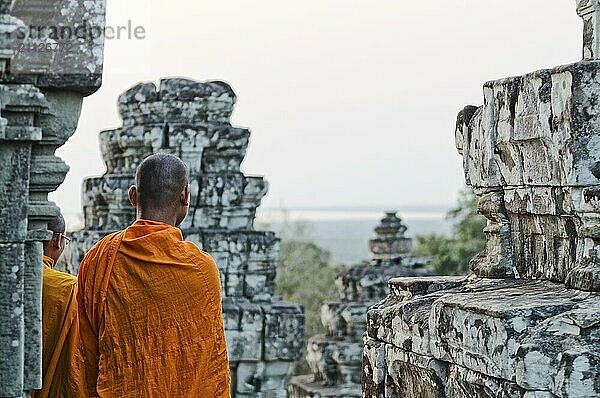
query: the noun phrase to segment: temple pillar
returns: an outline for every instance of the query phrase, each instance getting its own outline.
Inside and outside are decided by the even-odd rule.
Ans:
[[[69,167],[53,153],[74,133],[80,113],[82,98],[99,89],[102,70],[103,36],[66,36],[60,45],[50,37],[50,28],[63,26],[74,29],[85,24],[104,30],[105,1],[101,0],[62,2],[57,0],[41,2],[33,0],[0,0],[0,7],[0,106],[0,198],[0,346],[0,397],[20,397],[29,390],[41,388],[42,378],[41,295],[43,242],[51,238],[51,232],[47,230],[47,223],[60,212],[58,207],[48,200],[48,193],[54,191],[63,181]]]

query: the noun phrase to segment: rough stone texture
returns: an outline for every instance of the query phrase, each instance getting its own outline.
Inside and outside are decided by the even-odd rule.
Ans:
[[[600,382],[600,357],[597,350],[600,339],[600,294],[570,289],[552,282],[510,279],[487,279],[452,277],[429,278],[400,278],[390,281],[391,295],[369,310],[364,355],[364,397],[418,397],[422,396],[515,397],[533,396],[586,397],[598,397]],[[422,395],[406,390],[417,386],[419,391],[438,391],[432,395]],[[413,286],[425,284],[429,286],[417,289]]]
[[[600,4],[597,0],[576,0],[577,4],[577,12],[580,17],[582,17],[584,25],[583,48],[583,59],[585,60],[600,59],[600,22],[599,18]]]
[[[186,239],[195,243],[213,256],[221,274],[223,297],[223,313],[232,377],[232,395],[236,397],[285,397],[287,382],[295,363],[302,355],[304,313],[298,305],[284,302],[273,296],[274,282],[279,256],[279,241],[273,232],[255,231],[253,225],[256,210],[269,187],[263,178],[246,176],[240,170],[240,164],[245,156],[250,134],[248,129],[231,126],[229,122],[236,99],[234,92],[226,83],[218,81],[200,82],[178,78],[161,80],[158,88],[152,83],[137,84],[121,95],[118,101],[123,127],[100,132],[100,145],[107,172],[101,177],[87,178],[83,184],[84,230],[75,233],[67,254],[69,271],[76,273],[86,251],[106,234],[126,227],[134,221],[135,213],[128,200],[128,188],[133,184],[136,166],[147,156],[157,152],[176,154],[189,166],[192,192],[190,211],[181,228]]]
[[[566,283],[571,287],[588,290],[600,290],[600,276],[597,259],[600,203],[598,194],[600,181],[600,140],[596,127],[600,122],[600,118],[592,108],[600,96],[600,85],[597,80],[600,63],[593,60],[536,72],[523,76],[488,82],[484,87],[484,105],[479,108],[468,107],[459,114],[456,136],[457,147],[463,156],[466,181],[481,197],[480,210],[489,220],[485,233],[488,237],[487,250],[472,261],[471,268],[479,277],[517,277],[543,279]]]
[[[40,87],[50,87],[79,92],[87,95],[97,90],[101,83],[103,60],[105,13],[105,0],[1,0],[0,5],[0,35],[3,39],[0,43],[0,71],[3,81],[10,82],[30,83]]]
[[[75,131],[81,107],[82,98],[99,88],[102,69],[103,36],[89,40],[75,38],[71,40],[69,49],[58,56],[51,51],[42,51],[33,45],[39,39],[31,36],[30,26],[61,26],[73,28],[85,20],[104,28],[105,0],[79,1],[14,1],[0,0],[0,118],[0,372],[0,397],[20,397],[27,394],[22,391],[41,388],[41,321],[42,241],[47,240],[51,234],[46,227],[48,221],[58,214],[59,209],[47,199],[48,193],[55,190],[63,181],[69,168],[62,160],[54,155],[56,149],[64,144]]]
[[[365,313],[370,306],[385,297],[388,293],[387,282],[392,276],[432,275],[426,267],[430,259],[412,257],[408,255],[412,246],[412,239],[405,236],[406,227],[394,212],[388,212],[375,229],[376,236],[369,241],[371,260],[351,267],[340,273],[336,281],[341,301],[322,304],[321,318],[326,331],[324,335],[313,336],[308,342],[306,359],[313,374],[294,377],[290,386],[290,396],[294,398],[335,397],[345,397],[349,398],[360,397],[361,367],[363,346],[362,342],[366,327]]]
[[[583,62],[484,84],[484,106],[467,106],[458,115],[456,133],[457,148],[463,156],[466,181],[480,197],[479,210],[488,220],[486,250],[471,261],[472,276],[467,277],[397,278],[390,281],[390,295],[369,310],[363,355],[363,397],[464,397],[583,398],[600,396],[600,113],[598,109],[600,94],[598,51],[598,1],[578,1],[578,11],[585,21]]]

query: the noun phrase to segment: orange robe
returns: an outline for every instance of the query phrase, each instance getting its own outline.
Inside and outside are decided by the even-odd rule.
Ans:
[[[74,276],[51,269],[54,264],[54,259],[44,256],[43,282],[42,293],[42,342],[43,352],[42,359],[43,379],[42,390],[32,391],[32,398],[56,398],[85,397],[86,391],[83,364],[83,357],[80,347],[76,294],[77,290],[77,280]]]
[[[89,395],[103,397],[187,397],[200,398],[229,397],[230,377],[223,324],[219,272],[213,259],[194,244],[183,240],[181,230],[167,224],[146,220],[139,220],[125,230],[105,237],[90,250],[82,262],[79,273],[79,320],[85,356],[86,381]]]

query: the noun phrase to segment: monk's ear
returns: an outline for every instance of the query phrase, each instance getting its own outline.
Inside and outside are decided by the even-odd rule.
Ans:
[[[137,197],[137,187],[134,185],[132,185],[129,189],[128,193],[130,204],[135,208],[137,208],[138,204]]]
[[[182,205],[187,206],[191,205],[190,204],[191,192],[190,184],[187,184],[181,193],[181,198],[180,198]]]
[[[60,234],[54,234],[50,242],[53,249],[61,249],[62,237]]]

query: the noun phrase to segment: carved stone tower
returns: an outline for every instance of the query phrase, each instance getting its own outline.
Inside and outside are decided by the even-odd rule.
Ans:
[[[387,212],[385,216],[375,228],[375,237],[369,241],[371,260],[351,267],[341,272],[336,281],[339,290],[341,301],[324,303],[321,310],[321,318],[327,334],[314,336],[309,339],[306,359],[313,374],[293,377],[290,389],[292,398],[310,398],[314,397],[329,398],[361,398],[361,367],[363,343],[363,335],[366,329],[366,313],[369,306],[386,297],[388,290],[387,281],[394,276],[421,276],[432,275],[426,267],[430,259],[411,257],[409,254],[412,247],[412,239],[405,236],[407,228],[397,216],[395,211]]]

